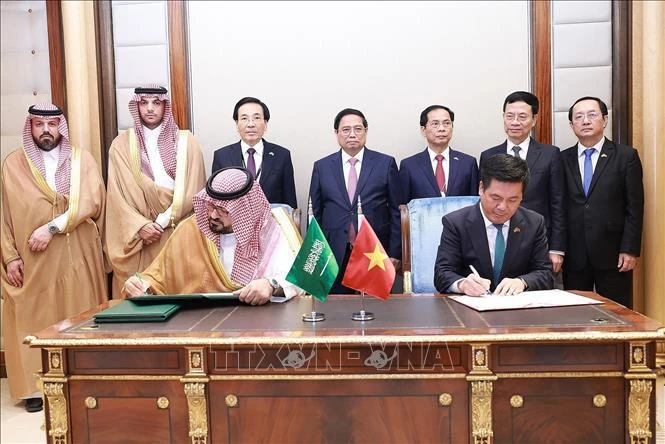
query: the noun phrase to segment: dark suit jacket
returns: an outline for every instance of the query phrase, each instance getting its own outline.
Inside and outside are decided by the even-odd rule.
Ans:
[[[593,174],[588,198],[584,195],[579,167],[576,145],[565,150],[562,155],[568,192],[567,204],[568,208],[568,248],[564,266],[572,270],[579,270],[585,267],[588,259],[593,268],[606,269],[616,269],[619,253],[623,252],[636,256],[640,255],[643,218],[644,196],[642,177],[642,166],[637,152],[634,148],[605,139]]]
[[[403,192],[406,202],[419,198],[442,197],[438,187],[427,148],[425,150],[402,160],[400,164],[399,171],[403,186]],[[478,169],[476,159],[464,153],[450,149],[449,173],[447,178],[447,196],[478,196]]]
[[[355,197],[350,203],[343,173],[341,150],[319,160],[314,163],[310,188],[310,195],[314,215],[319,223],[332,249],[338,263],[342,264],[348,240],[348,228],[351,221],[357,226],[357,201],[360,194],[363,213],[375,232],[387,253],[392,258],[401,259],[401,230],[399,205],[403,203],[400,180],[395,159],[390,156],[365,148]]]
[[[482,277],[492,279],[493,272],[485,225],[478,203],[447,214],[442,218],[443,230],[435,264],[434,277],[434,284],[437,290],[442,293],[446,292],[452,283],[469,275],[471,271],[469,266],[473,265]],[[509,231],[501,274],[499,281],[506,277],[511,278],[521,277],[526,281],[529,290],[553,289],[554,283],[551,263],[549,259],[544,218],[537,213],[520,206],[510,221]],[[491,291],[495,288],[498,282],[492,282]]]
[[[294,208],[298,206],[296,197],[293,167],[289,150],[278,145],[268,142],[263,139],[264,146],[259,183],[266,197],[270,203],[280,203],[287,204]],[[240,142],[215,150],[212,168],[212,173],[224,167],[235,166],[245,167]]]
[[[554,250],[566,252],[566,214],[565,197],[566,191],[560,152],[558,147],[539,143],[531,137],[526,159],[530,172],[530,180],[523,197],[522,206],[537,212],[542,215],[545,219],[549,244],[549,250]],[[480,168],[482,168],[483,162],[490,157],[497,154],[505,154],[507,150],[506,141],[500,145],[488,149],[481,153],[480,162]]]

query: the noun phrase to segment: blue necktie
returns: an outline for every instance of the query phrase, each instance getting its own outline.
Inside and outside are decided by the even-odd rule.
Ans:
[[[498,286],[503,263],[505,251],[505,241],[502,230],[503,228],[503,224],[493,224],[497,231],[495,242],[494,253],[493,276],[493,280],[494,286]]]
[[[596,150],[593,148],[589,148],[583,151],[585,156],[584,167],[583,187],[585,196],[588,197],[590,185],[592,180],[593,173],[592,156]]]

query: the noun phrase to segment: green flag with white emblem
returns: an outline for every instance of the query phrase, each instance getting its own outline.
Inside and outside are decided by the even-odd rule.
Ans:
[[[339,267],[331,249],[315,218],[312,218],[308,230],[301,247],[288,274],[286,280],[298,286],[322,302],[326,300],[330,290],[339,272]]]

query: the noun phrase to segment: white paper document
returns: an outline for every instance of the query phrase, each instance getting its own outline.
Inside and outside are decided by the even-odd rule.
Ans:
[[[568,306],[579,305],[601,304],[603,302],[561,290],[554,290],[528,291],[515,295],[508,296],[490,295],[477,297],[473,296],[459,295],[449,296],[449,298],[478,311],[502,310],[536,308]]]

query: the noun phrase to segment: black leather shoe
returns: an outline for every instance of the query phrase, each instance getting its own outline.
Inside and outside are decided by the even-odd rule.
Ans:
[[[38,412],[42,410],[43,408],[43,400],[40,398],[29,398],[25,400],[25,410],[28,412]]]

